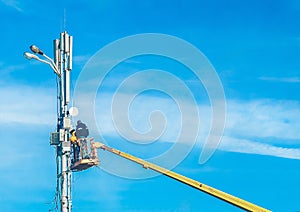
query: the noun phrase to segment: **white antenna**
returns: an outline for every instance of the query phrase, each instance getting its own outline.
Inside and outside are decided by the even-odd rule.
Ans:
[[[64,8],[64,19],[63,23],[64,31],[66,31],[66,8]]]

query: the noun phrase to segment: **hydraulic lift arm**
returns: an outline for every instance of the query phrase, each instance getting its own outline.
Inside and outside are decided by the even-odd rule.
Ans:
[[[264,212],[271,211],[266,209],[249,202],[241,199],[232,195],[226,193],[214,188],[197,181],[184,176],[151,163],[131,155],[113,148],[107,146],[102,143],[98,142],[94,142],[95,148],[100,148],[100,149],[108,151],[115,154],[132,161],[141,165],[145,168],[147,169],[151,169],[174,179],[195,188],[215,197],[222,200],[227,202],[242,209],[246,211],[260,212]]]

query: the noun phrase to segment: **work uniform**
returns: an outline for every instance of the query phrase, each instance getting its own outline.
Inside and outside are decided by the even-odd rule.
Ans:
[[[89,134],[89,131],[86,125],[79,120],[77,121],[76,130],[76,135],[78,139],[79,143],[80,141],[81,155],[82,159],[88,159],[89,157],[88,149],[87,138]]]
[[[70,131],[71,135],[70,139],[73,149],[74,160],[75,162],[78,161],[79,157],[80,147],[78,141],[77,142],[76,131],[74,130],[72,130]]]
[[[79,120],[77,123],[76,128],[76,136],[79,138],[87,138],[89,134],[89,131],[86,125]]]

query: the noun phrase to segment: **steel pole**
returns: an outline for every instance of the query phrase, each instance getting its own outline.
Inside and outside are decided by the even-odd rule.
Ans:
[[[60,112],[58,120],[58,124],[60,139],[61,142],[58,148],[59,149],[58,153],[60,157],[60,173],[58,177],[61,179],[57,181],[60,183],[60,206],[61,212],[72,212],[71,186],[71,179],[72,175],[71,168],[71,156],[70,158],[71,147],[69,139],[69,132],[72,126],[71,123],[68,106],[70,99],[70,75],[72,59],[70,55],[72,55],[72,49],[70,48],[72,40],[66,31],[60,34],[59,45],[59,60],[58,62],[59,66],[60,78],[59,85],[60,89],[59,94],[59,100]]]

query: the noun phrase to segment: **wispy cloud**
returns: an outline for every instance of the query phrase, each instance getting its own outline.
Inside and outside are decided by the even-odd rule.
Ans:
[[[24,69],[26,66],[23,64],[13,65],[5,66],[3,62],[2,64],[0,61],[0,68],[1,74],[10,74],[11,72]]]
[[[227,115],[226,134],[232,136],[262,138],[290,139],[296,142],[300,139],[300,131],[298,130],[300,127],[300,102],[296,101],[264,99],[258,99],[260,100],[242,101],[232,100],[228,100],[227,103],[228,110]]]
[[[300,102],[296,101],[284,101],[268,99],[259,99],[261,100],[243,101],[231,100],[227,102],[228,109],[227,118],[227,122],[224,136],[220,144],[219,149],[224,151],[245,153],[250,154],[266,155],[292,159],[300,159],[300,148],[291,148],[287,146],[300,146],[300,134],[299,130],[300,126]]]
[[[251,154],[264,155],[279,157],[292,159],[296,159],[300,160],[300,148],[288,148],[280,147],[255,141],[244,139],[239,139],[231,137],[224,136],[221,143],[219,147],[219,149],[224,151],[235,152]]]
[[[91,57],[91,55],[75,55],[77,56],[73,56],[73,60],[74,64],[80,65],[84,65]]]
[[[23,10],[20,5],[20,2],[15,0],[1,0],[1,2],[7,6],[12,8],[18,11],[19,12],[23,12]]]
[[[300,134],[299,130],[300,126],[300,102],[296,101],[283,101],[266,99],[248,101],[228,100],[227,123],[225,129],[225,134],[224,138],[221,142],[220,149],[226,151],[265,155],[288,158],[300,159],[300,148],[285,148],[288,146],[300,146]],[[142,132],[152,129],[149,120],[151,112],[155,108],[163,112],[167,121],[165,130],[160,139],[161,141],[175,142],[181,129],[180,112],[175,104],[173,105],[172,101],[164,98],[156,97],[137,98],[129,110],[129,118],[133,128]],[[96,100],[98,107],[95,109],[100,113],[96,113],[101,131],[105,134],[117,134],[114,124],[111,117],[111,112],[109,104],[109,96],[102,96],[102,100]],[[200,116],[200,127],[198,139],[198,143],[202,144],[209,132],[211,113],[209,105],[198,105]],[[185,131],[184,137],[187,142],[193,142],[189,131]],[[135,136],[128,136],[134,140]],[[123,98],[128,98],[125,93]],[[124,122],[118,124],[126,124],[125,120]]]
[[[259,80],[268,81],[275,82],[290,83],[300,83],[300,78],[298,77],[260,77]]]
[[[118,135],[115,127],[123,129],[130,127],[132,130],[126,131],[126,137],[131,140],[150,141],[158,137],[162,140],[169,141],[174,141],[178,140],[178,136],[182,133],[182,138],[187,141],[195,139],[192,132],[197,128],[197,124],[187,128],[183,131],[181,131],[182,121],[181,112],[176,102],[171,99],[160,97],[142,95],[135,97],[134,101],[129,106],[127,100],[133,97],[127,93],[119,95],[120,100],[118,100],[120,107],[115,107],[111,110],[111,94],[105,93],[96,99],[96,118],[98,125],[103,133],[113,135],[111,134]],[[200,128],[201,133],[209,131],[209,126],[210,110],[209,106],[192,105],[190,102],[186,102],[181,104],[181,108],[185,108],[184,121],[190,120],[189,124],[193,124],[197,114],[192,113],[200,107],[199,111],[201,119]],[[124,107],[127,108],[128,105],[128,113],[124,115]],[[128,124],[127,117],[131,126],[124,126]],[[148,134],[150,130],[153,134]]]
[[[56,91],[46,88],[37,88],[21,85],[22,86],[16,85],[12,86],[6,86],[1,87],[0,92],[2,98],[0,106],[0,123],[20,123],[25,124],[52,125],[56,119],[55,112],[56,99],[55,95]]]
[[[300,138],[300,102],[296,101],[283,101],[268,99],[261,99],[248,101],[230,100],[227,101],[227,120],[224,139],[222,141],[220,147],[221,150],[227,151],[266,155],[288,158],[300,159],[298,155],[300,149],[294,148],[285,148],[289,146],[298,147]],[[56,122],[55,107],[56,98],[54,94],[55,90],[48,88],[36,88],[24,85],[12,86],[7,86],[0,87],[0,94],[2,97],[2,101],[0,105],[0,123],[12,123],[52,125]],[[152,111],[162,111],[167,124],[161,135],[160,141],[176,142],[178,136],[182,126],[180,110],[174,101],[160,96],[142,96],[135,99],[130,106],[128,114],[131,126],[137,132],[148,132],[151,128],[150,116]],[[111,104],[112,93],[102,94],[95,99],[96,106],[95,111],[95,116],[98,126],[103,134],[110,135],[119,135],[112,117]],[[199,144],[203,144],[209,131],[211,115],[211,110],[209,105],[201,105],[197,105],[200,115],[200,127],[198,139]],[[192,141],[190,130],[185,130],[181,137],[188,142]],[[125,103],[130,95],[126,93],[121,97]],[[140,137],[136,138],[134,133],[128,137],[134,140],[142,138]],[[185,108],[194,107],[188,102],[186,102]],[[129,123],[121,120],[118,124],[125,125]],[[123,112],[117,107],[115,112],[116,114]],[[153,139],[153,135],[149,137],[145,137],[145,141]],[[195,114],[190,114],[187,120],[192,119]],[[82,117],[86,123],[93,122]],[[157,124],[155,118],[151,124]],[[158,125],[164,127],[160,122]]]

